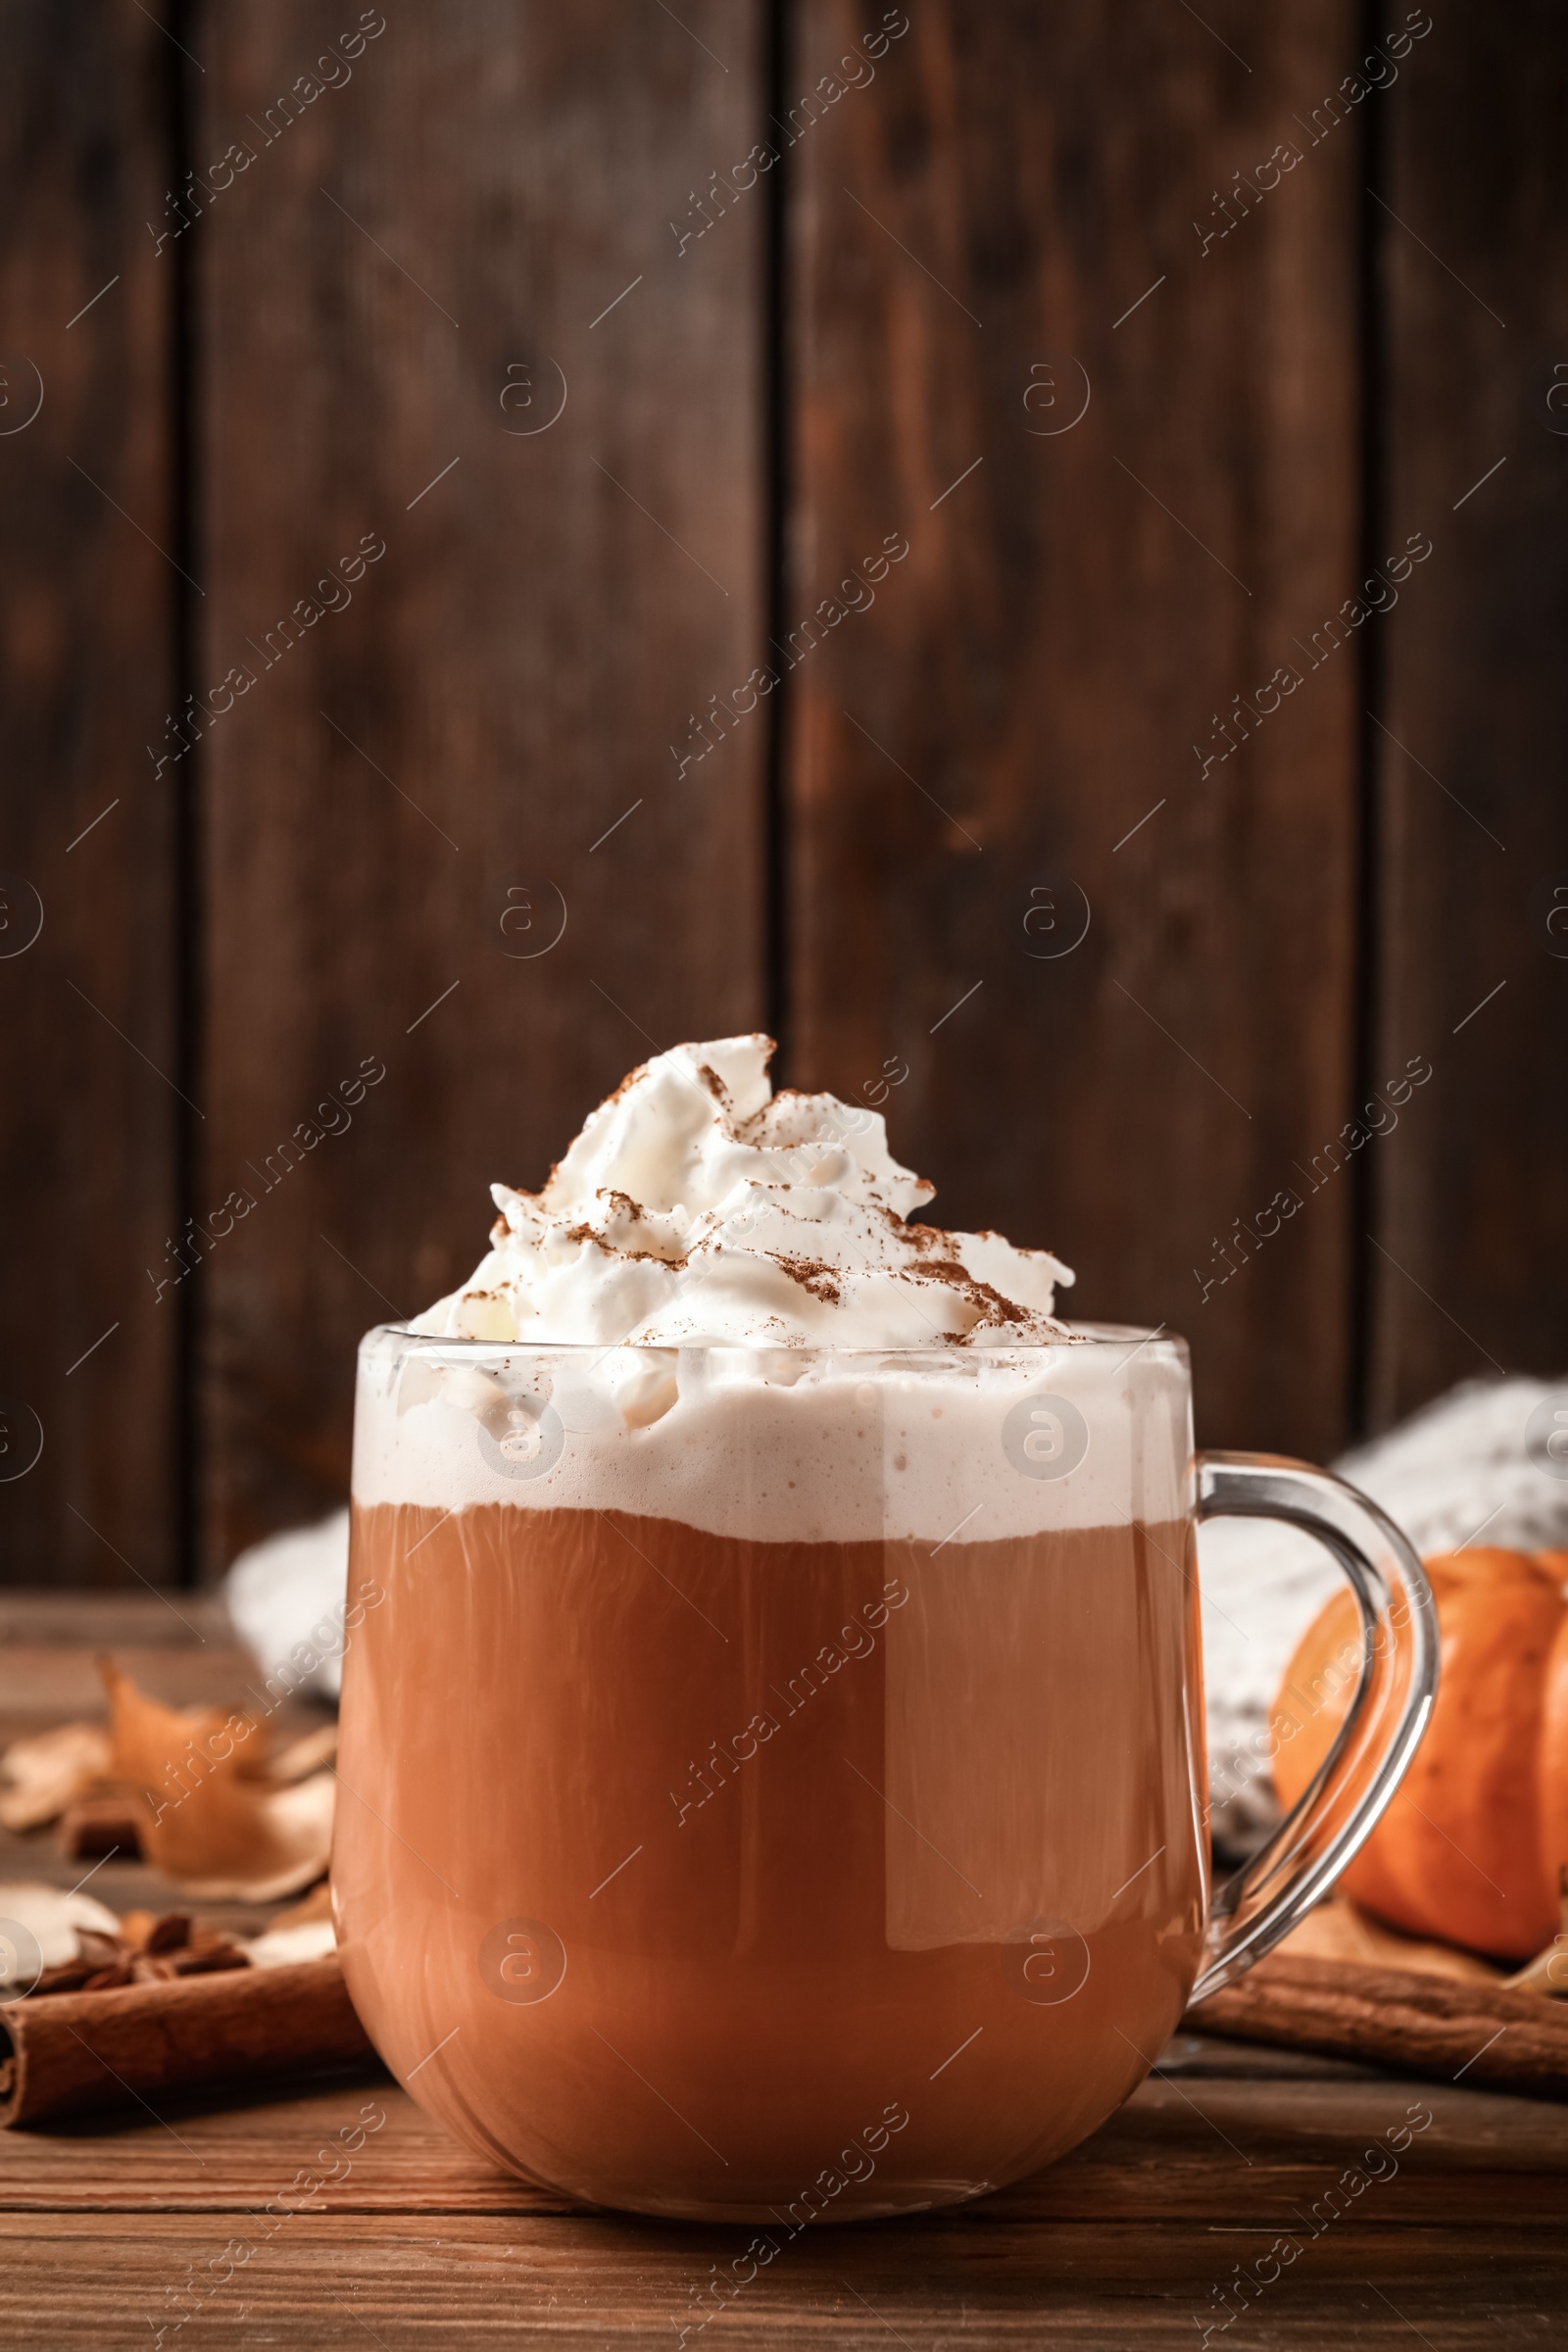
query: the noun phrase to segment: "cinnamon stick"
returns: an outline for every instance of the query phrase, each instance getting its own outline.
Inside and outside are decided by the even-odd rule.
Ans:
[[[1263,1960],[1239,1982],[1190,2008],[1183,2023],[1193,2030],[1364,2061],[1432,2080],[1494,2085],[1538,2096],[1568,2100],[1568,2004],[1502,1987],[1348,1963],[1275,1954]]]
[[[0,2004],[0,2126],[30,2125],[108,2106],[157,2105],[160,2096],[188,2088],[270,2082],[285,2074],[374,2059],[375,2053],[349,2001],[338,1961],[334,1956],[305,1963],[182,1977],[93,1992],[65,1992]]]

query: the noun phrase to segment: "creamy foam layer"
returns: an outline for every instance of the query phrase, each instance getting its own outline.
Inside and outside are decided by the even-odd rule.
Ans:
[[[362,1347],[353,1483],[358,1502],[418,1503],[446,1512],[481,1504],[627,1513],[672,1519],[712,1534],[754,1541],[987,1541],[1052,1530],[1177,1520],[1185,1513],[1191,1438],[1185,1349],[1173,1341],[1066,1335],[1051,1349],[853,1356],[704,1347],[675,1350],[468,1347],[373,1332]]]
[[[881,1117],[828,1096],[770,1091],[771,1040],[756,1035],[674,1048],[637,1069],[594,1114],[537,1195],[496,1185],[492,1248],[469,1281],[401,1332],[373,1333],[362,1352],[354,1477],[355,1498],[457,1509],[483,1503],[647,1514],[721,1535],[775,1541],[979,1540],[1182,1515],[1190,1442],[1184,1351],[1172,1342],[1096,1341],[1054,1319],[1054,1287],[1074,1278],[1051,1253],[907,1221],[933,1188],[891,1157]]]
[[[906,1220],[934,1189],[890,1156],[882,1117],[825,1094],[772,1093],[766,1072],[772,1041],[754,1035],[674,1048],[636,1069],[595,1112],[537,1195],[497,1184],[492,1248],[466,1284],[416,1319],[415,1330],[458,1338],[670,1347],[700,1343],[755,1346],[916,1348],[937,1346],[1048,1346],[1062,1335],[1053,1316],[1055,1287],[1074,1278],[1050,1252],[1016,1249],[1000,1235],[953,1233]]]

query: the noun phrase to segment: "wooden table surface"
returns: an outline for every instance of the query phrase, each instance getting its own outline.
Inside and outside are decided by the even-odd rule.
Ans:
[[[751,2231],[666,2225],[579,2208],[513,2181],[457,2146],[376,2069],[236,2105],[184,2100],[115,2122],[0,2135],[0,2344],[17,2352],[112,2352],[159,2343],[315,2351],[321,2347],[568,2344],[654,2347],[749,2345],[987,2351],[993,2346],[1317,2348],[1427,2345],[1439,2352],[1568,2341],[1568,2107],[1383,2076],[1345,2065],[1180,2034],[1122,2112],[1056,2167],[975,2205],[906,2222],[809,2232],[720,2309],[705,2289],[747,2244]],[[8,1600],[0,1609],[0,1740],[92,1701],[79,1619]],[[193,1658],[186,1634],[159,1642],[148,1612],[119,1602],[95,1630],[168,1696],[223,1695],[247,1671],[203,1604],[180,1604],[209,1638]],[[1330,2222],[1310,2211],[1370,2146],[1430,2115],[1389,2172]],[[69,1885],[81,1874],[38,1835],[0,1845],[0,1874]],[[149,1874],[114,1860],[91,1881],[116,1909],[148,1899]],[[1224,2291],[1241,2265],[1256,2279],[1244,2311]],[[357,2127],[368,2136],[346,2160],[323,2152]]]

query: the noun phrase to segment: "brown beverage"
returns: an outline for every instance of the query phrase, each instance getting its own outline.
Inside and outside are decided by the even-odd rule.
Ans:
[[[492,1249],[460,1291],[362,1344],[355,1419],[353,1581],[333,1882],[343,1967],[360,2015],[398,2077],[459,2134],[523,2176],[585,2198],[664,2215],[754,2220],[770,2246],[804,2226],[948,2204],[1019,2178],[1086,2136],[1152,2065],[1197,1978],[1211,1990],[1245,1968],[1314,1899],[1392,1793],[1432,1695],[1431,1610],[1409,1546],[1347,1489],[1298,1465],[1194,1455],[1186,1348],[1172,1336],[1062,1324],[1054,1305],[1070,1273],[1048,1253],[909,1221],[931,1189],[891,1157],[880,1118],[829,1097],[771,1092],[764,1037],[737,1037],[660,1053],[596,1110],[537,1195],[497,1185]],[[1388,1644],[1410,1652],[1409,1697],[1342,1819],[1346,1768],[1208,1920],[1195,1521],[1221,1510],[1281,1515],[1323,1532]]]
[[[455,2132],[519,2174],[614,2206],[780,2224],[897,2213],[972,2195],[1026,2175],[1092,2132],[1142,2077],[1181,2013],[1200,1959],[1205,1905],[1199,1650],[1187,1523],[1092,1527],[994,1542],[747,1542],[623,1511],[381,1503],[355,1509],[351,1584],[375,1593],[345,1659],[343,1796],[333,1873],[348,1986],[391,2067]]]

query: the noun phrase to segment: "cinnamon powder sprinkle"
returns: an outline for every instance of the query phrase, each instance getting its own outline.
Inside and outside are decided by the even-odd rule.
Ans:
[[[782,1271],[820,1301],[832,1305],[838,1304],[842,1297],[837,1270],[823,1262],[787,1257],[775,1253],[774,1261]]]

